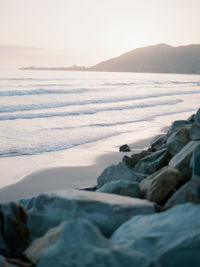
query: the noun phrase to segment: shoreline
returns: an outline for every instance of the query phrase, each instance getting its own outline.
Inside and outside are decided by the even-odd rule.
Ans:
[[[34,196],[45,192],[64,189],[76,189],[91,186],[95,186],[97,177],[100,175],[105,168],[111,165],[116,164],[122,160],[123,155],[129,155],[134,152],[138,152],[148,146],[149,143],[153,136],[150,137],[137,141],[129,145],[132,150],[129,152],[110,152],[104,151],[104,153],[97,154],[95,160],[90,165],[80,166],[61,166],[45,168],[36,171],[29,174],[24,177],[19,181],[13,184],[7,186],[0,189],[0,202],[4,202],[15,201],[25,198]],[[91,150],[98,146],[98,142],[94,145],[89,144],[83,145],[83,149]],[[81,149],[79,155],[79,157],[81,153]],[[89,155],[91,153],[88,151]]]

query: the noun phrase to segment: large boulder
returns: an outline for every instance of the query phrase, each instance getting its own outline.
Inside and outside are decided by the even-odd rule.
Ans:
[[[174,206],[179,204],[183,204],[188,202],[196,204],[200,204],[200,179],[198,178],[192,178],[191,180],[184,185],[177,191],[175,192],[167,202],[165,206],[165,209],[168,209]]]
[[[171,157],[169,153],[168,153],[166,149],[162,149],[153,153],[150,155],[143,158],[135,165],[134,169],[136,172],[143,173],[149,175],[150,175],[157,171],[163,167],[167,165]]]
[[[54,267],[87,267],[92,266],[99,267],[116,266],[114,267],[133,266],[143,266],[147,267],[148,265],[144,255],[140,255],[134,252],[130,253],[122,248],[117,247],[109,240],[102,236],[100,232],[90,221],[83,219],[78,219],[76,220],[70,220],[61,224],[57,227],[48,231],[42,238],[35,239],[25,253],[25,254],[32,262],[37,263],[37,267],[45,267],[49,266]]]
[[[173,133],[167,140],[166,145],[167,149],[172,156],[176,155],[190,140],[189,129],[185,128],[181,128]]]
[[[102,173],[97,179],[97,187],[99,188],[105,184],[112,181],[119,180],[125,180],[131,182],[139,182],[143,180],[146,176],[146,175],[138,173],[132,170],[125,165],[127,164],[120,162],[122,163],[120,163],[116,165],[112,165],[105,169]]]
[[[97,192],[108,193],[120,195],[132,197],[137,198],[139,198],[141,195],[140,187],[139,187],[138,183],[134,182],[123,181],[119,180],[120,181],[114,181],[104,184],[101,188],[97,190]]]
[[[195,123],[197,122],[193,123],[190,131],[190,136],[191,140],[200,140],[200,123]]]
[[[22,200],[22,202],[29,214],[28,224],[31,234],[31,239],[42,236],[48,229],[58,225],[61,221],[77,218],[86,218],[95,224],[102,232],[106,236],[110,235],[124,222],[134,216],[140,214],[150,214],[155,212],[154,204],[144,200],[134,198],[118,196],[113,194],[108,194],[78,190],[62,190],[60,191],[51,192],[29,199]]]
[[[180,173],[178,170],[168,167],[164,167],[159,171],[149,176],[140,183],[140,188],[144,197],[149,200],[155,202],[159,204],[162,204],[171,193],[175,187],[176,188],[182,182],[182,178]]]
[[[196,177],[196,176],[200,178],[200,145],[198,145],[195,149],[192,156],[190,163],[190,166],[192,170],[192,176],[195,177]]]
[[[127,156],[127,155],[123,157],[122,161],[130,168],[132,169],[138,162],[138,161],[147,156],[151,155],[151,152],[147,151],[143,150],[145,151],[140,151],[142,152],[132,154],[131,157]]]
[[[11,202],[12,203],[1,204],[0,207],[0,254],[1,254],[7,257],[16,257],[21,255],[21,254],[27,246],[29,241],[29,231],[27,227],[27,220],[28,216],[25,210],[22,205]]]
[[[185,180],[186,181],[191,178],[192,172],[190,166],[190,161],[193,153],[195,149],[200,143],[200,141],[190,141],[187,145],[182,148],[170,161],[169,164],[170,167],[177,169],[181,172],[183,177]]]
[[[136,252],[144,254],[151,264],[150,266],[167,267],[186,267],[190,266],[195,267],[200,267],[200,229],[199,225],[200,219],[200,205],[184,204],[186,205],[179,205],[174,208],[164,212],[153,215],[145,216],[143,215],[134,217],[116,230],[111,239],[114,243],[128,251]]]

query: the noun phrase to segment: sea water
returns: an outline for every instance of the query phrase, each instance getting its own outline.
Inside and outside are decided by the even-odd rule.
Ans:
[[[165,125],[175,118],[184,119],[184,115],[193,114],[200,106],[200,75],[124,73],[98,72],[32,71],[19,71],[0,71],[0,159],[1,169],[5,174],[9,173],[11,158],[13,166],[12,171],[16,177],[22,174],[23,166],[15,166],[14,162],[18,161],[18,157],[25,159],[32,156],[41,158],[52,153],[68,150],[73,147],[102,140],[106,140],[121,136],[127,133],[133,132],[138,136],[142,137],[145,131],[151,132],[152,128]],[[44,165],[49,163],[47,158]],[[122,144],[127,142],[123,139]]]

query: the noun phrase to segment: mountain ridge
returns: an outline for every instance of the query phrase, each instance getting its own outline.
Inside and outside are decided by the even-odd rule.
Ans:
[[[101,62],[93,66],[89,67],[81,67],[77,66],[57,68],[39,68],[33,67],[19,68],[25,70],[62,70],[85,71],[97,71],[120,72],[128,72],[161,73],[175,73],[196,74],[200,74],[200,44],[193,44],[174,47],[164,43],[161,43],[156,45],[141,47],[131,50],[119,56]]]

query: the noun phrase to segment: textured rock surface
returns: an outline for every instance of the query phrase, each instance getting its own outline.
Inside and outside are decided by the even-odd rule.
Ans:
[[[123,163],[118,163],[120,164],[110,166],[103,171],[101,175],[97,178],[97,187],[99,188],[105,184],[112,181],[117,180],[124,180],[132,182],[139,182],[143,180],[146,176],[146,175],[138,173],[137,173],[129,168]]]
[[[150,153],[152,152],[146,151],[140,151],[142,152],[132,154],[131,157],[125,156],[123,158],[123,162],[130,168],[134,168],[134,167],[138,161],[145,157],[152,154]]]
[[[197,206],[189,204],[181,205],[162,213],[148,216],[138,216],[130,220],[124,224],[112,235],[111,240],[119,246],[131,251],[136,252],[143,253],[152,264],[149,266],[168,267],[186,267],[190,266],[195,267],[200,267],[200,229],[199,225],[200,219],[200,205]]]
[[[191,140],[200,140],[200,123],[193,123],[190,131],[190,136]]]
[[[200,108],[199,108],[195,115],[195,121],[198,123],[200,123]]]
[[[191,180],[184,185],[175,193],[172,196],[167,202],[165,206],[165,210],[166,209],[170,208],[176,205],[183,204],[188,202],[196,204],[200,204],[200,179],[198,178],[192,178]]]
[[[170,135],[175,131],[178,129],[186,127],[184,128],[190,128],[191,126],[191,122],[187,120],[176,120],[178,121],[174,121],[171,125],[168,131],[168,135]]]
[[[192,168],[192,175],[193,177],[198,176],[200,179],[200,145],[198,145],[195,149],[192,156],[190,163],[190,167]]]
[[[34,241],[30,246],[26,252],[27,256],[34,261],[38,261],[37,266],[40,267],[45,267],[49,266],[54,267],[88,267],[90,266],[101,267],[116,266],[114,267],[133,266],[137,267],[142,266],[147,267],[148,265],[144,255],[132,252],[130,253],[122,248],[117,247],[110,241],[102,236],[99,230],[90,222],[84,219],[79,219],[77,220],[71,220],[58,227],[58,229],[54,229],[54,233],[47,232],[45,236]]]
[[[185,128],[181,128],[183,129],[178,130],[171,135],[167,140],[166,145],[167,149],[172,156],[173,156],[179,152],[190,140],[189,129]]]
[[[134,170],[137,172],[147,174],[149,175],[152,174],[168,164],[169,160],[170,160],[170,156],[166,149],[161,149],[163,150],[160,150],[151,154],[152,155],[147,156],[142,159],[135,165]]]
[[[120,145],[119,150],[121,152],[127,152],[131,151],[130,147],[126,144],[125,144],[121,146]]]
[[[154,204],[144,200],[110,194],[73,190],[67,190],[65,191],[57,191],[40,195],[34,198],[22,201],[29,214],[28,225],[31,233],[31,237],[33,238],[41,236],[49,229],[60,224],[60,222],[74,218],[86,218],[92,222],[101,230],[104,235],[108,236],[122,224],[133,216],[140,214],[150,214],[155,212]]]
[[[142,192],[142,195],[149,200],[155,202],[159,204],[161,204],[172,191],[175,187],[179,185],[182,181],[180,172],[178,170],[168,167],[164,167],[164,168],[150,176],[149,176],[140,183],[140,187]]]
[[[7,257],[16,257],[20,255],[24,250],[28,244],[29,238],[29,231],[26,224],[27,222],[27,214],[23,207],[23,206],[20,205],[12,202],[10,203],[0,205],[0,254],[2,254]]]
[[[156,136],[151,140],[151,141],[150,143],[151,147],[156,149],[157,150],[161,148],[161,147],[165,142],[165,134],[161,134]]]
[[[97,190],[97,192],[108,193],[120,195],[133,197],[138,198],[141,196],[141,192],[138,183],[125,181],[114,181],[107,183],[101,187],[101,188]]]
[[[189,143],[170,160],[169,165],[171,167],[179,170],[186,181],[191,178],[192,172],[190,166],[190,161],[193,153],[195,149],[200,143],[200,141],[190,141]]]

